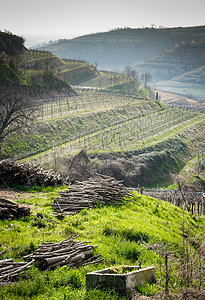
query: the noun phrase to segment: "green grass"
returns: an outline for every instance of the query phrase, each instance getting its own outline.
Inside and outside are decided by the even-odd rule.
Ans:
[[[195,249],[199,246],[204,233],[205,219],[191,216],[189,213],[185,213],[180,209],[162,201],[145,196],[140,196],[135,192],[131,198],[132,202],[125,201],[123,206],[101,206],[91,210],[83,210],[79,214],[67,217],[60,221],[55,218],[50,204],[57,195],[57,188],[40,189],[35,187],[25,194],[19,193],[16,201],[29,204],[32,212],[32,216],[16,220],[0,220],[0,251],[8,249],[6,254],[1,258],[12,257],[16,260],[22,260],[22,256],[32,252],[39,245],[44,241],[58,242],[71,234],[79,234],[79,240],[84,241],[86,240],[97,246],[95,252],[102,255],[105,261],[99,265],[92,265],[82,268],[70,268],[64,267],[51,271],[41,271],[34,267],[27,274],[26,278],[22,277],[20,281],[9,287],[0,287],[0,299],[99,299],[125,299],[127,298],[108,291],[97,290],[86,292],[85,285],[85,273],[111,266],[128,265],[137,265],[141,263],[143,267],[154,265],[156,269],[157,279],[161,278],[160,285],[148,286],[137,288],[144,294],[151,294],[163,289],[165,277],[163,269],[164,258],[154,250],[148,251],[145,244],[153,245],[157,243],[170,250],[175,252],[178,258],[183,249],[182,244],[182,225],[185,220],[185,230],[190,240],[194,241]],[[36,216],[37,212],[43,213],[43,220]],[[66,190],[63,186],[58,190]],[[177,282],[177,277],[173,280]]]

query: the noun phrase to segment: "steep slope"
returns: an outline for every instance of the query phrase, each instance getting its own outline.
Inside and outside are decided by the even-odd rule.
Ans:
[[[65,64],[58,72],[58,75],[66,81],[73,85],[78,85],[84,83],[84,82],[92,79],[97,77],[99,74],[99,73],[96,68],[92,64],[82,61],[64,60]]]

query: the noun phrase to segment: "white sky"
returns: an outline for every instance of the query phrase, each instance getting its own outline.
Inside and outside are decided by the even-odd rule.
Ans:
[[[191,26],[205,25],[205,0],[124,0],[104,0],[100,1],[96,0],[7,0],[0,0],[0,29],[3,30],[7,29],[13,33],[19,35],[26,37],[32,34],[39,35],[37,36],[48,34],[51,36],[68,37],[72,37],[89,33],[107,31],[114,28],[127,26],[133,28],[144,27],[148,27],[152,24],[160,25],[168,27]]]

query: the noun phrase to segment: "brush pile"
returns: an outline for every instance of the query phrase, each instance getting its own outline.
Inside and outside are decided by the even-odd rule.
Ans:
[[[67,184],[68,182],[68,178],[64,178],[59,174],[51,170],[45,170],[38,166],[25,162],[17,162],[13,160],[7,159],[9,160],[4,160],[0,161],[0,184],[6,184],[31,186],[35,185],[54,186],[62,184]]]
[[[107,204],[112,205],[122,205],[124,197],[129,195],[121,182],[115,180],[114,178],[103,175],[96,174],[95,178],[90,178],[86,181],[82,182],[77,182],[73,185],[66,191],[62,192],[58,192],[60,196],[54,200],[52,206],[55,211],[55,216],[57,217],[61,216],[62,217],[80,212],[81,210],[93,208],[96,204],[105,205]]]
[[[54,269],[59,266],[63,266],[66,265],[70,267],[77,266],[81,266],[94,263],[100,263],[104,259],[99,255],[94,256],[94,250],[95,246],[88,244],[91,242],[85,242],[75,241],[77,236],[72,238],[68,238],[58,243],[50,242],[43,242],[43,245],[40,245],[39,248],[32,253],[24,257],[24,259],[34,261],[36,262],[39,268],[43,270],[48,269]]]
[[[3,197],[0,197],[0,219],[15,219],[30,215],[30,208],[24,205],[19,204],[13,201]]]
[[[10,259],[6,259],[0,260],[0,285],[7,285],[14,281],[18,280],[20,275],[22,275],[26,272],[25,271],[32,267],[32,265],[34,262],[34,260],[33,260],[29,262],[14,262],[12,258]]]

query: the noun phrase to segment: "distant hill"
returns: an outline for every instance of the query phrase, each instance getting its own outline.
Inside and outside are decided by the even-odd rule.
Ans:
[[[190,72],[183,73],[183,74],[178,76],[173,79],[180,82],[194,83],[199,84],[205,84],[205,65],[201,67],[200,67],[190,71]]]
[[[155,28],[133,29],[129,28],[112,30],[108,32],[92,34],[79,37],[74,39],[67,40],[65,39],[37,47],[38,49],[52,52],[61,58],[76,59],[82,59],[94,64],[97,63],[100,69],[111,70],[120,69],[127,65],[132,65],[152,58],[163,53],[163,51],[175,48],[176,44],[196,42],[205,39],[205,26],[201,26],[197,27],[188,27],[184,28],[180,27],[176,28],[161,28],[157,29]]]
[[[205,80],[204,76],[204,72],[199,68],[203,68],[205,64],[205,39],[198,42],[193,41],[188,43],[184,42],[175,45],[175,48],[165,51],[161,54],[150,59],[142,63],[135,64],[136,70],[140,73],[148,72],[152,75],[155,81],[159,81],[170,80],[183,74],[189,72],[193,72],[197,75],[197,78],[191,78],[195,81],[200,81],[200,82]],[[182,82],[183,78],[181,75],[180,79]],[[185,74],[184,79],[188,76]],[[194,71],[195,69],[199,70],[195,72]],[[203,77],[203,79],[199,77]]]

